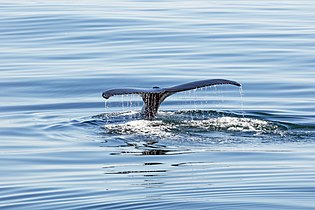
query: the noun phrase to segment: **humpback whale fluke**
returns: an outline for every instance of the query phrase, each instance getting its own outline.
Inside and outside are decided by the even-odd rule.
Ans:
[[[144,103],[141,114],[142,113],[145,119],[153,119],[156,115],[159,107],[162,102],[169,96],[175,93],[204,87],[209,86],[227,84],[238,86],[242,85],[234,81],[222,79],[211,79],[209,80],[204,80],[187,83],[180,85],[175,86],[168,88],[162,88],[155,86],[151,89],[131,88],[124,88],[112,89],[105,91],[102,95],[105,99],[109,99],[111,96],[118,95],[133,94],[137,94],[141,96]]]

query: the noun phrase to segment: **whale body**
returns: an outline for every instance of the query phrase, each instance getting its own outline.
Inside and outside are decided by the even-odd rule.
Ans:
[[[231,84],[229,85],[242,86],[237,82],[233,81],[224,79],[211,79],[205,80],[196,81],[175,86],[167,88],[154,87],[150,89],[132,88],[126,88],[110,89],[102,93],[103,98],[108,99],[112,96],[118,95],[133,94],[137,94],[141,96],[143,100],[144,104],[141,113],[145,119],[154,119],[158,111],[160,104],[169,96],[175,94],[175,93],[204,87],[216,85]]]

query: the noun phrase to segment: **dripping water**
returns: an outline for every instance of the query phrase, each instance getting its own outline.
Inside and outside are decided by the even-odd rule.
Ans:
[[[205,95],[204,97],[205,93],[204,95],[203,93],[201,99],[200,104],[202,116],[203,121],[205,118],[205,107],[203,102],[205,98]],[[200,88],[201,92],[204,93],[206,89],[204,88]]]
[[[177,105],[170,105],[174,111],[183,110],[187,110],[186,114],[191,120],[200,119],[204,120],[209,118],[208,110],[221,110],[224,108],[230,108],[229,104],[225,104],[224,102],[228,103],[229,102],[234,103],[233,106],[234,107],[236,101],[234,96],[232,100],[224,98],[229,96],[228,92],[226,97],[223,93],[229,89],[222,89],[216,85],[215,86],[205,87],[195,89],[182,92],[183,93],[174,94],[175,98],[175,104],[181,101],[182,107],[180,110]],[[139,100],[139,95],[127,94],[125,95],[121,95],[121,107],[123,114],[120,116],[122,120],[128,120],[138,119],[140,111],[143,105],[143,100]],[[240,102],[237,104],[241,107],[238,108],[240,116],[244,117],[243,89],[240,87],[239,92]],[[156,98],[159,95],[152,95],[152,98],[149,100],[153,100],[152,104],[156,109]],[[106,112],[110,112],[109,108],[110,102],[105,101],[105,108]],[[161,114],[158,108],[158,113],[156,114]],[[110,116],[106,115],[106,119]]]
[[[123,113],[125,111],[124,100],[124,95],[121,95],[121,98],[122,102],[121,100],[122,106]]]
[[[104,103],[105,107],[105,113],[106,123],[110,122],[109,121],[109,117],[108,115],[109,109],[109,104],[106,99]]]
[[[197,111],[197,94],[196,94],[198,89],[194,89],[193,92],[193,94],[194,98],[193,96],[194,107],[194,111]]]
[[[192,100],[192,90],[189,90],[189,96],[190,108],[188,109],[192,110],[193,105],[191,104],[193,103]],[[190,112],[190,117],[192,121],[193,119],[193,112]]]
[[[244,105],[244,95],[243,88],[242,84],[239,88],[240,102],[241,109],[241,113],[240,113],[244,119],[245,116]]]
[[[129,96],[129,110],[127,111],[132,111],[134,107],[133,106],[133,101],[132,103],[133,99],[131,94],[127,95]],[[131,114],[129,116],[129,120],[134,119],[135,116]]]

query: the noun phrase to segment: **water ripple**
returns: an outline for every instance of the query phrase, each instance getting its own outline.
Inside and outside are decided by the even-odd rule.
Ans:
[[[9,0],[1,2],[0,13],[0,74],[1,100],[0,113],[0,209],[239,209],[314,209],[315,191],[314,149],[315,133],[314,68],[315,6],[313,1],[303,0],[266,1],[224,0],[215,2],[207,0],[187,1],[133,1],[129,0],[107,1],[92,0],[88,2],[66,0],[36,1]],[[147,88],[155,86],[165,87],[206,78],[224,78],[242,82],[243,92],[227,87],[217,87],[172,96],[162,104],[158,117],[152,121],[144,121],[139,113],[142,103],[140,97],[111,98],[105,107],[101,94],[104,90],[124,86]]]

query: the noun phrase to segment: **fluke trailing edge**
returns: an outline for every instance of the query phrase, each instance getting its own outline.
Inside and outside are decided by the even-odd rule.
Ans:
[[[167,88],[154,87],[151,89],[129,88],[124,88],[112,89],[105,91],[102,95],[105,99],[109,99],[111,96],[118,95],[133,94],[137,94],[141,96],[143,100],[144,104],[141,112],[145,119],[153,119],[156,115],[159,107],[162,102],[169,96],[175,93],[204,87],[208,86],[217,85],[228,84],[238,86],[242,85],[234,81],[222,79],[211,79],[209,80],[204,80],[187,83]]]

